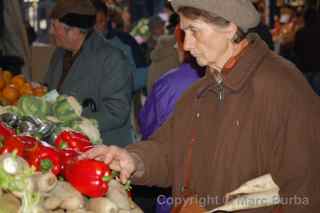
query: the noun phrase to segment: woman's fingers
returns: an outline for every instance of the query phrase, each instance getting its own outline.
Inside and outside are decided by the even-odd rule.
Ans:
[[[135,170],[135,163],[130,154],[124,149],[120,148],[116,146],[111,146],[100,145],[96,146],[92,149],[82,154],[79,158],[80,159],[86,159],[84,158],[95,159],[101,161],[109,165],[110,169],[121,172],[120,173],[120,180],[124,183],[128,180],[131,175]]]
[[[98,157],[103,156],[108,152],[108,147],[104,145],[98,145],[88,151],[84,153],[82,153],[79,157],[79,159],[85,159],[89,158],[90,159],[94,159]]]
[[[121,171],[120,162],[116,160],[112,161],[109,165],[109,168],[116,171]]]

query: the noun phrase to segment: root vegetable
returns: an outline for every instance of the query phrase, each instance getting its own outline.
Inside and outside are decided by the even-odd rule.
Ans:
[[[138,208],[138,209],[125,210],[121,210],[117,213],[143,213],[143,211],[142,210]]]
[[[65,213],[65,211],[61,209],[53,211],[49,212],[51,213]]]
[[[130,213],[143,213],[143,212],[138,206],[137,208],[132,209],[131,208]]]
[[[43,207],[48,210],[52,210],[56,209],[60,206],[62,202],[61,198],[55,197],[50,197],[46,199],[43,203]]]
[[[37,207],[33,209],[32,212],[29,213],[46,213],[48,212],[41,207]]]
[[[58,181],[55,188],[46,196],[51,197],[56,197],[61,199],[62,201],[61,205],[60,206],[68,210],[73,210],[82,208],[84,205],[84,201],[83,197],[80,192],[79,192],[73,187],[68,183],[64,181]]]
[[[143,212],[138,206],[132,199],[129,199],[130,206],[130,210],[128,210],[120,209],[118,213],[143,213]]]
[[[35,191],[35,187],[34,183],[31,178],[30,178],[26,180],[25,183],[24,191],[12,191],[12,192],[16,197],[21,198],[23,197],[25,192],[27,191],[30,192]]]
[[[87,209],[92,211],[96,213],[117,213],[119,209],[118,210],[118,206],[109,199],[107,198],[94,198],[90,200],[87,206]]]
[[[21,204],[19,200],[14,196],[12,194],[6,193],[8,194],[3,194],[0,198],[0,213],[17,213],[19,210]]]
[[[50,191],[56,186],[57,182],[57,177],[50,171],[44,174],[39,173],[33,176],[33,180],[36,186],[36,190],[40,192],[41,193],[45,193]]]
[[[130,210],[130,199],[127,192],[122,184],[115,180],[111,180],[109,183],[109,189],[107,194],[107,198],[111,200],[114,203],[121,209],[126,210]]]
[[[60,207],[67,210],[76,210],[83,207],[84,205],[82,200],[77,197],[69,197],[65,199],[64,199],[61,204]]]
[[[94,213],[94,212],[83,209],[79,209],[77,210],[67,211],[67,213]]]

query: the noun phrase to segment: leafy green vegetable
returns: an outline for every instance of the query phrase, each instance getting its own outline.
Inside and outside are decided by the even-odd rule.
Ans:
[[[77,131],[79,131],[85,134],[90,140],[93,144],[101,144],[102,142],[101,136],[99,131],[97,121],[93,119],[89,119],[82,117],[81,116],[81,120],[76,120],[71,124],[71,128]]]
[[[41,197],[39,193],[27,190],[25,190],[23,194],[22,201],[22,205],[19,212],[22,213],[37,213],[39,208],[39,203],[41,199]]]
[[[3,167],[0,167],[0,188],[7,190],[12,191],[22,192],[26,187],[28,184],[29,179],[33,174],[34,173],[33,169],[29,168],[24,169],[23,171],[17,174],[13,175],[8,174]]]
[[[56,102],[54,102],[52,107],[53,111],[53,115],[59,120],[63,122],[69,122],[73,120],[79,119],[81,115],[82,110],[81,106],[74,97],[68,96],[70,97],[62,96],[62,95],[57,98]]]
[[[34,116],[39,118],[43,118],[50,113],[50,104],[44,98],[33,96],[22,96],[19,100],[17,104],[18,110],[25,116]]]
[[[24,169],[13,175],[7,173],[3,167],[2,168],[3,164],[0,164],[0,188],[9,191],[13,192],[17,192],[22,195],[21,202],[22,200],[22,205],[19,211],[19,213],[36,213],[38,208],[38,205],[40,201],[40,195],[38,192],[34,192],[34,190],[33,183],[31,178],[34,174],[34,169],[31,169],[33,168],[27,166],[22,168]],[[12,160],[17,160],[18,163],[19,157],[17,156],[11,156],[9,155],[2,159],[3,160],[4,160],[9,157],[12,157]]]

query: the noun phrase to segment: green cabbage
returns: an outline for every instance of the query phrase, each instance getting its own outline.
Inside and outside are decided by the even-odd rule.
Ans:
[[[60,95],[53,104],[52,108],[53,114],[57,119],[63,122],[68,122],[80,118],[82,112],[82,108],[81,106],[74,97],[70,96],[68,97]]]
[[[79,131],[86,135],[90,140],[93,144],[102,144],[102,141],[100,133],[98,128],[98,124],[96,120],[92,119],[88,119],[83,117],[80,118],[82,119],[74,121],[71,126],[71,128],[77,131]]]
[[[19,100],[17,104],[17,107],[21,114],[25,116],[32,116],[36,117],[43,118],[47,115],[50,114],[50,105],[44,98],[33,96],[22,96]]]

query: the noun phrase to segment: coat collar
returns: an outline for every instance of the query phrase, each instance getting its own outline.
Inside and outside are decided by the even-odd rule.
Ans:
[[[253,75],[257,68],[257,67],[263,59],[268,52],[270,51],[266,44],[262,41],[258,35],[254,34],[249,34],[248,39],[250,43],[248,47],[248,48],[239,59],[238,63],[233,67],[229,74],[224,77],[224,82],[225,86],[233,91],[237,91],[241,89],[246,83],[249,78]]]
[[[254,34],[249,34],[248,36],[249,44],[241,55],[237,63],[229,70],[227,75],[224,75],[224,87],[233,92],[240,90],[253,75],[257,68],[260,63],[268,52],[270,51],[266,44],[264,43],[258,35]],[[197,97],[200,97],[208,91],[214,90],[212,89],[216,83],[215,79],[212,73],[207,72],[201,84],[201,85],[197,91]]]

